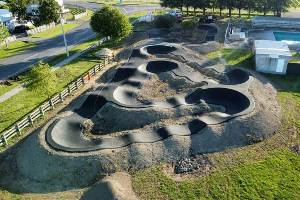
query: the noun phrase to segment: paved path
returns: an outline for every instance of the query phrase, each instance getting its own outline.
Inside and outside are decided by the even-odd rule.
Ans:
[[[4,102],[5,101],[16,94],[25,89],[23,84],[21,85],[20,85],[11,90],[4,94],[0,96],[0,103]]]
[[[62,35],[57,37],[43,40],[44,41],[39,41],[37,46],[21,54],[5,59],[0,62],[0,82],[25,70],[29,68],[34,64],[38,62],[55,56],[64,53],[64,43]],[[84,22],[83,24],[69,32],[66,35],[67,41],[70,48],[91,38],[95,36],[95,34],[92,30],[88,22]],[[123,12],[127,14],[139,11],[146,10],[151,10],[160,8],[160,6],[150,6],[140,5],[134,6],[130,5],[126,6],[119,6]],[[77,4],[87,8],[95,10],[100,8],[102,6],[99,4],[84,2],[78,2],[67,0],[64,2],[67,4]]]

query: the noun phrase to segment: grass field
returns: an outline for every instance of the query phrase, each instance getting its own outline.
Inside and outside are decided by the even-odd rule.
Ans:
[[[32,38],[47,39],[52,38],[63,34],[62,33],[61,25],[58,25],[56,26],[52,29],[47,30],[37,34],[30,36]],[[64,24],[63,27],[64,27],[64,31],[67,32],[68,32],[75,28],[79,26],[81,24]]]
[[[282,108],[282,126],[272,138],[257,144],[237,149],[232,149],[222,152],[211,154],[210,158],[214,160],[216,170],[210,174],[202,177],[196,176],[180,182],[175,181],[162,172],[163,165],[146,169],[133,174],[133,186],[135,191],[141,199],[172,199],[177,200],[184,199],[188,200],[197,199],[226,199],[230,200],[239,199],[290,199],[288,200],[300,199],[300,157],[287,149],[294,144],[300,144],[300,77],[295,76],[265,75],[278,87],[278,99]],[[223,57],[227,62],[241,67],[250,68],[254,67],[250,51],[226,49],[222,49],[207,55],[212,58]]]
[[[16,41],[11,43],[10,43],[7,48],[5,47],[0,48],[0,60],[3,59],[19,54],[20,54],[25,51],[35,46],[35,43],[30,42]]]

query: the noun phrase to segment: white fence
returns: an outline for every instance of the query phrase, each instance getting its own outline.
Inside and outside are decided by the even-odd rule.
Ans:
[[[52,23],[45,25],[40,26],[30,30],[26,31],[26,33],[28,36],[36,34],[47,30],[51,29],[55,27],[55,23],[53,21]]]
[[[16,41],[16,36],[12,35],[14,36],[10,36],[4,39],[4,41],[0,43],[0,46],[3,46],[12,42]]]
[[[82,76],[77,79],[73,82],[68,85],[64,90],[53,96],[48,100],[43,103],[38,107],[36,108],[30,113],[24,117],[24,118],[17,122],[11,127],[0,135],[0,146],[2,146],[7,145],[9,140],[15,136],[21,134],[23,129],[27,127],[32,126],[33,128],[34,122],[34,121],[45,115],[47,111],[53,110],[55,105],[60,103],[64,101],[65,98],[76,91],[90,81],[91,77],[96,76],[98,72],[106,66],[106,64],[108,64],[113,60],[110,58],[106,58],[96,65],[86,73]]]
[[[74,20],[75,20],[79,19],[88,15],[88,13],[86,10],[85,12],[75,15],[74,16]]]

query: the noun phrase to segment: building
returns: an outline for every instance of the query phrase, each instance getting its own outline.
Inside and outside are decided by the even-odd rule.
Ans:
[[[9,30],[13,30],[14,28],[14,18],[12,14],[9,10],[5,9],[0,9],[0,23],[1,23],[8,27]]]
[[[289,61],[292,56],[292,54],[289,49],[287,44],[284,42],[279,41],[261,40],[255,40],[254,43],[253,50],[255,54],[255,58],[256,70],[262,72],[276,74],[286,74],[287,66]]]

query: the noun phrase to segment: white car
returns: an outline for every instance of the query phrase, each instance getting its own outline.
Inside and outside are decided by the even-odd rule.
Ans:
[[[182,20],[182,13],[179,11],[175,10],[171,10],[171,12],[170,10],[168,14],[177,18],[177,20]]]

